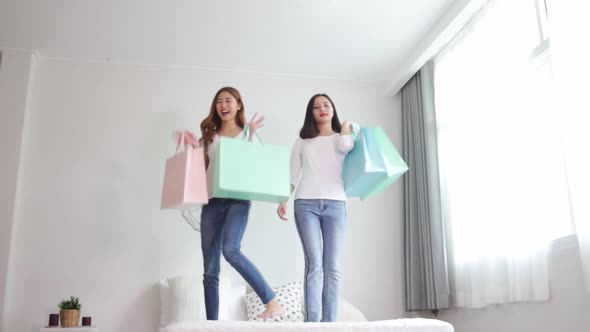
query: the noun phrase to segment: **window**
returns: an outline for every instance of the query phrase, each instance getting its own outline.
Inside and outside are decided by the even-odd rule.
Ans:
[[[555,115],[553,75],[551,65],[550,40],[547,28],[547,12],[544,0],[515,1],[497,0],[488,2],[476,16],[435,59],[435,90],[443,213],[452,245],[452,261],[454,273],[455,306],[484,306],[490,303],[546,300],[548,296],[548,281],[545,252],[551,240],[573,233],[560,123]]]

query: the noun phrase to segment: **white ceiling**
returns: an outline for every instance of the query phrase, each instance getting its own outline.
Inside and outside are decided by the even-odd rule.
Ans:
[[[437,23],[452,6],[454,0],[178,0],[0,0],[0,47],[34,49],[44,56],[124,62],[188,66],[203,68],[235,70],[381,82],[390,81],[401,64],[408,63],[409,57],[416,56],[416,47],[437,28]]]

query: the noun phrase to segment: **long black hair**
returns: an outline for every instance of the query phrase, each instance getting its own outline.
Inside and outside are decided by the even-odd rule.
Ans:
[[[313,112],[314,103],[316,98],[320,97],[324,97],[328,99],[333,109],[333,115],[331,123],[332,129],[335,132],[340,133],[342,126],[338,118],[336,108],[333,102],[329,96],[325,94],[320,93],[312,96],[308,103],[305,116],[304,123],[301,129],[299,134],[302,139],[313,138],[319,136],[319,130],[316,123]]]

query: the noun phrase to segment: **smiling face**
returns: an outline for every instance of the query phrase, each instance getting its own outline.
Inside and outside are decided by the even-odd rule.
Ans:
[[[234,121],[237,113],[242,107],[242,106],[230,92],[226,91],[222,91],[218,96],[215,105],[216,111],[218,115],[222,122]]]
[[[313,114],[316,124],[330,123],[334,115],[334,112],[332,104],[329,99],[323,96],[319,96],[315,98],[313,105]]]
[[[206,145],[211,144],[215,135],[220,132],[221,128],[225,125],[232,125],[231,121],[233,120],[238,127],[243,128],[245,124],[244,114],[245,108],[240,92],[236,88],[227,86],[218,90],[212,99],[209,110],[209,114],[200,124],[202,136],[201,140]]]

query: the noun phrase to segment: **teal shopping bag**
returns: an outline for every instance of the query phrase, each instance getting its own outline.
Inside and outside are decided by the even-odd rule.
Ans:
[[[217,146],[213,187],[213,197],[261,201],[279,203],[287,199],[290,195],[289,158],[289,149],[285,146],[278,146],[256,142],[250,142],[245,139],[248,134],[245,130],[244,140],[221,137]]]
[[[382,154],[385,159],[388,171],[387,179],[380,181],[377,185],[360,197],[364,200],[369,197],[377,194],[381,192],[403,175],[409,168],[393,144],[386,135],[382,128],[376,127],[374,131],[376,141]]]
[[[383,155],[381,154],[373,128],[365,127],[361,127],[356,136],[353,149],[347,155],[344,162],[342,174],[345,192],[350,197],[361,197],[378,185],[388,177],[387,163]]]
[[[394,146],[380,127],[374,128],[366,127],[362,127],[359,132],[355,140],[354,148],[350,151],[345,159],[343,167],[343,181],[346,194],[350,197],[359,197],[363,200],[382,191],[390,185],[405,172],[408,168]]]

